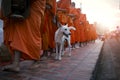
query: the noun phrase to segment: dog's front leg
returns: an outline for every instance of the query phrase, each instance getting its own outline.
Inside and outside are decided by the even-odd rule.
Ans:
[[[57,60],[59,56],[58,55],[59,51],[58,53],[59,46],[56,42],[56,52],[55,59]]]
[[[64,45],[64,43],[62,43],[62,47],[61,54],[63,57],[64,53],[64,48],[65,50]]]
[[[61,58],[62,50],[62,43],[60,46],[59,56],[59,60],[63,59]]]
[[[61,47],[61,54],[63,57],[64,53],[64,49],[65,51],[64,44],[65,38],[62,38]]]
[[[71,56],[71,49],[70,38],[68,41],[69,53],[68,57],[69,56]]]

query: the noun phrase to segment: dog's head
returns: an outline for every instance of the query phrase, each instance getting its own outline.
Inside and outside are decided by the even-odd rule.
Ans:
[[[71,26],[72,27],[68,27],[68,24],[64,25],[61,25],[61,31],[63,34],[64,35],[67,37],[72,34],[71,33],[70,31],[71,29],[76,30],[75,28]]]

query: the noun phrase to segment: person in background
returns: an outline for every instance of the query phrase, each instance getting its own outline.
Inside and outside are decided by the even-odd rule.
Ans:
[[[118,26],[116,26],[116,34],[118,38],[120,35],[120,27]]]
[[[45,24],[43,24],[41,29],[42,41],[42,47],[43,53],[41,57],[42,57],[41,60],[44,60],[48,58],[49,56],[48,52],[50,51],[51,52],[50,55],[53,53],[53,49],[55,48],[54,36],[56,29],[57,31],[56,20],[55,21],[56,17],[55,19],[56,13],[56,0],[46,0],[46,6],[44,18],[43,23]]]
[[[75,41],[74,45],[77,43],[79,43],[80,37],[79,38],[80,34],[78,33],[80,33],[79,29],[80,21],[79,22],[80,14],[80,10],[79,12],[77,8],[75,8],[75,3],[73,1],[71,4],[70,13],[73,14],[74,14],[75,18],[74,16],[73,22],[74,26],[76,29],[76,31],[74,33],[74,41],[75,39],[74,43]]]

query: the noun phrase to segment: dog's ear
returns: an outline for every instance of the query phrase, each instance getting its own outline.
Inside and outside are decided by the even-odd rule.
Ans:
[[[68,24],[64,25],[68,27]]]
[[[76,28],[72,26],[71,27],[70,25],[69,30],[73,29],[71,30],[76,30]]]
[[[57,22],[58,29],[59,28],[63,26],[60,22]]]

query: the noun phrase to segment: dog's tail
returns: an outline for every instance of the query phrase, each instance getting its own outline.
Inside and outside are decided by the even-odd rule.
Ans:
[[[76,28],[72,26],[71,27],[70,25],[69,30],[76,30]]]

